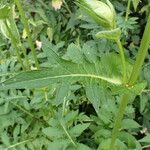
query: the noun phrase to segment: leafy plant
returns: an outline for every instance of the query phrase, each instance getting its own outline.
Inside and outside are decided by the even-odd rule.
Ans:
[[[144,144],[149,142],[149,133],[140,140],[136,140],[136,133],[141,131],[140,129],[142,125],[134,119],[137,113],[133,106],[135,100],[140,99],[140,112],[143,116],[148,123],[149,109],[145,108],[148,103],[147,95],[143,92],[146,86],[149,87],[149,81],[147,72],[149,71],[148,67],[144,68],[143,76],[141,76],[142,67],[147,54],[150,43],[150,16],[148,16],[146,26],[136,58],[135,62],[125,54],[125,47],[122,45],[127,42],[125,37],[127,29],[133,30],[130,24],[137,24],[134,19],[129,16],[129,10],[131,6],[131,0],[128,1],[127,9],[125,19],[121,15],[117,24],[117,15],[113,6],[108,0],[103,2],[99,1],[79,0],[75,3],[94,20],[86,19],[80,22],[88,21],[87,25],[75,21],[82,14],[75,13],[69,1],[52,1],[51,8],[47,7],[47,1],[42,1],[38,0],[38,9],[34,12],[36,17],[32,20],[28,20],[19,0],[14,0],[14,3],[8,3],[0,9],[1,29],[6,38],[11,41],[12,46],[16,53],[19,64],[12,59],[4,58],[5,65],[1,65],[0,102],[1,112],[0,110],[1,119],[0,148],[5,149],[43,149],[86,150],[90,149],[117,150],[135,149],[139,150],[150,147]],[[15,12],[14,5],[16,5],[22,22],[16,25],[15,19],[11,12]],[[94,32],[90,32],[90,40],[85,43],[85,38],[88,32],[84,31],[84,37],[81,33],[82,27],[90,30],[95,27]],[[71,37],[69,32],[78,33],[80,36],[73,39],[74,43],[60,41]],[[33,40],[38,38],[38,42],[42,44],[39,54],[37,56]],[[104,46],[104,41],[109,43],[106,45],[112,44],[114,49],[109,52],[99,51],[108,48]],[[54,3],[58,2],[61,6],[62,16],[56,15],[55,14],[58,7]],[[23,42],[22,37],[18,34],[22,27],[23,37],[27,38],[28,46],[29,50],[27,48],[27,43]],[[65,20],[63,15],[67,10],[69,18],[69,23]],[[136,11],[139,1],[133,1],[133,5]],[[58,37],[59,32],[65,28],[67,35],[63,33]],[[58,20],[63,20],[62,24],[57,24],[56,16]],[[26,52],[32,51],[33,61],[31,55]],[[147,85],[142,79],[144,78],[148,81]],[[81,107],[88,107],[83,112]],[[49,18],[48,10],[52,12]],[[34,32],[33,38],[31,32],[32,28]],[[35,31],[37,27],[41,32]],[[123,18],[125,22],[119,20]],[[43,20],[38,22],[39,18]],[[35,27],[30,26],[32,23]],[[23,70],[20,74],[21,67]],[[92,36],[95,40],[91,40]],[[46,12],[44,12],[42,6]]]

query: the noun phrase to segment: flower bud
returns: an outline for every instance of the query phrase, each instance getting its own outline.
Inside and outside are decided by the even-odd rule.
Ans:
[[[77,5],[83,10],[90,16],[100,25],[106,28],[110,28],[111,29],[115,28],[115,11],[112,5],[109,1],[110,0],[106,0],[107,4],[103,2],[96,0],[77,0]]]

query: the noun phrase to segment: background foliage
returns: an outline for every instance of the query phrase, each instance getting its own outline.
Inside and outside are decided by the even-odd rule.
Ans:
[[[0,150],[6,150],[10,149],[15,150],[49,150],[53,149],[60,150],[107,150],[110,142],[112,127],[113,129],[114,118],[120,102],[120,96],[116,93],[120,90],[115,88],[111,93],[109,88],[113,89],[114,85],[109,85],[105,83],[100,87],[96,79],[83,79],[86,81],[77,82],[74,79],[70,80],[63,78],[68,84],[62,80],[60,82],[50,83],[46,80],[46,88],[35,88],[31,90],[23,88],[19,89],[20,83],[18,81],[18,89],[10,90],[0,91]],[[63,65],[64,61],[70,62],[68,67],[72,72],[78,70],[82,73],[86,72],[91,74],[96,72],[97,65],[105,64],[105,68],[100,68],[105,73],[113,76],[118,79],[121,72],[116,70],[120,67],[116,63],[118,50],[116,45],[113,41],[109,41],[105,39],[97,39],[94,34],[103,29],[94,22],[77,7],[74,2],[69,0],[63,1],[61,9],[55,10],[52,6],[50,0],[23,0],[22,4],[28,18],[33,40],[36,47],[36,52],[41,68],[49,68],[51,71],[58,61]],[[148,54],[144,64],[141,78],[147,81],[146,89],[142,91],[141,95],[131,99],[126,111],[117,143],[117,150],[133,150],[150,149],[150,87],[150,58]],[[129,69],[137,53],[149,10],[150,1],[146,0],[141,2],[134,0],[131,6],[131,11],[128,20],[125,22],[125,15],[127,4],[127,0],[111,0],[117,12],[117,23],[123,33],[121,40],[125,48],[126,55],[129,59]],[[17,60],[16,53],[11,43],[1,20],[0,21],[0,76],[1,82],[5,81],[8,77],[12,77],[23,69],[21,65]],[[27,49],[26,53],[29,60],[31,70],[36,69],[31,51],[27,42],[27,35],[22,24],[16,7],[15,7],[14,15],[22,45],[18,45]],[[0,0],[0,8],[13,2]],[[38,87],[41,81],[33,82],[30,81],[25,84],[35,85]],[[56,67],[55,71],[59,73],[66,73],[62,68]],[[24,64],[26,64],[22,48],[20,48],[20,53]],[[59,59],[50,51],[53,50],[59,57]],[[34,76],[41,76],[38,72]],[[42,41],[42,49],[40,46]],[[107,64],[111,61],[111,65]],[[47,75],[47,72],[42,73]]]

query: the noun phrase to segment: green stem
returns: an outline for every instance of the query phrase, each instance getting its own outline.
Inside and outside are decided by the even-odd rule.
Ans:
[[[126,94],[124,95],[123,95],[120,106],[119,105],[119,109],[116,115],[115,122],[114,123],[114,127],[112,133],[112,137],[110,146],[110,150],[117,150],[115,148],[115,144],[117,137],[119,133],[119,129],[121,125],[121,121],[122,121],[125,110],[126,107],[128,103],[129,96],[130,95]]]
[[[131,86],[136,82],[139,76],[142,69],[142,66],[144,62],[145,56],[146,58],[147,53],[150,43],[150,15],[149,15],[147,23],[145,29],[142,40],[141,41],[141,42],[138,54],[137,55],[135,63],[131,74],[130,79],[128,83]]]
[[[133,67],[133,69],[129,80],[128,83],[129,86],[133,86],[134,84],[137,80],[140,74],[144,60],[146,56],[150,43],[150,15],[149,15],[147,23],[145,29],[140,46],[136,61]],[[114,126],[112,133],[112,137],[110,146],[110,150],[115,150],[115,144],[117,137],[119,133],[119,129],[121,124],[122,118],[123,120],[123,115],[125,111],[125,109],[128,103],[129,95],[130,94],[125,94],[122,99],[121,102],[120,106],[119,107],[118,113],[116,115]]]
[[[124,50],[122,45],[120,39],[116,41],[116,42],[118,46],[121,59],[122,66],[123,78],[123,82],[125,85],[127,78],[126,65],[125,57],[124,54]]]
[[[130,15],[130,10],[131,0],[128,0],[128,2],[126,12],[125,21],[129,20],[128,19],[129,13]]]
[[[61,125],[68,138],[75,147],[76,147],[76,144],[68,132],[63,122],[63,120],[60,120]]]
[[[25,67],[21,58],[17,44],[17,42],[14,36],[13,37],[13,32],[12,34],[11,30],[8,25],[6,19],[4,22],[6,26],[6,28],[9,34],[12,44],[12,45],[16,51],[16,53],[18,60],[20,63],[23,69],[24,71],[25,69]]]
[[[33,118],[35,118],[35,116],[23,108],[17,104],[13,103],[15,102],[10,101],[10,103],[17,107],[18,109],[22,111],[26,114]],[[36,119],[37,119],[37,118],[36,117]]]
[[[37,68],[38,69],[39,69],[39,65],[38,60],[37,58],[35,49],[34,44],[32,40],[31,33],[30,34],[29,24],[24,11],[20,2],[20,0],[14,0],[18,8],[20,16],[21,16],[21,20],[24,25],[24,27],[28,37],[28,39],[27,39],[31,50],[34,58],[35,64]]]
[[[11,145],[4,149],[5,150],[13,149],[14,148],[18,146],[32,141],[34,139],[27,139],[29,140],[25,140],[21,142],[19,142],[15,144]]]

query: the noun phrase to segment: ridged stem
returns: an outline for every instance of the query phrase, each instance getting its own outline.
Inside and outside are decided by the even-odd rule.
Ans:
[[[145,29],[142,40],[141,39],[141,43],[140,46],[139,51],[136,58],[135,64],[132,71],[129,81],[129,86],[132,86],[137,80],[139,76],[142,69],[142,66],[144,62],[144,60],[147,54],[150,43],[150,15],[149,15],[147,23]]]
[[[122,67],[123,81],[124,85],[126,83],[127,79],[126,65],[125,57],[124,54],[124,50],[120,40],[119,38],[117,41],[116,39],[116,42],[118,46],[121,59]]]
[[[128,103],[129,96],[130,95],[127,94],[123,95],[119,108],[115,118],[113,132],[112,130],[112,135],[110,147],[110,150],[118,150],[116,149],[115,148],[115,143],[119,133],[119,130],[121,126],[121,124],[125,110],[126,107]]]
[[[136,61],[133,67],[133,68],[130,78],[128,82],[128,86],[133,86],[137,80],[140,74],[144,60],[146,56],[150,43],[150,14],[148,18],[148,19],[143,36],[141,42],[138,54],[137,55]],[[115,145],[115,143],[119,133],[119,129],[121,124],[121,120],[122,121],[126,106],[127,106],[129,97],[131,95],[127,94],[124,94],[123,98],[122,96],[121,104],[120,104],[118,112],[117,112],[114,124],[114,127],[112,133],[112,137],[110,146],[110,150],[116,150]]]

